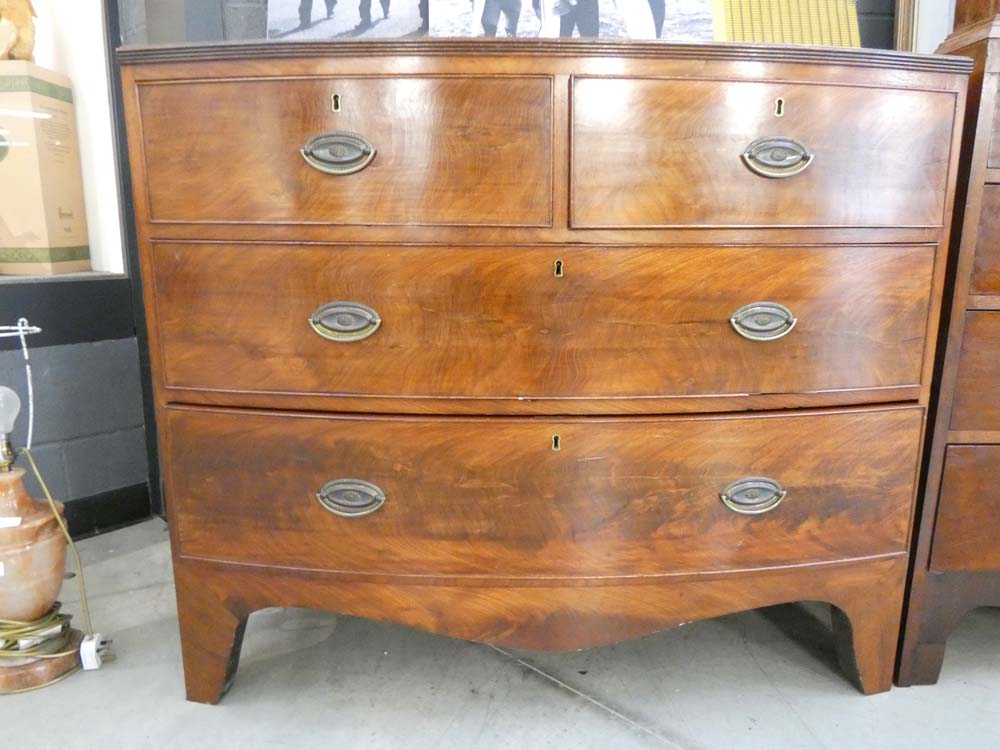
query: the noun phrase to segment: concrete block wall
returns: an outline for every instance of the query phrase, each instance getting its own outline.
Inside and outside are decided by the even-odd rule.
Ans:
[[[148,477],[138,350],[135,337],[122,339],[51,346],[30,350],[34,387],[35,413],[33,454],[53,496],[65,502],[98,496],[121,488],[145,485]],[[0,351],[0,383],[14,389],[22,399],[22,412],[15,429],[13,441],[16,446],[25,446],[28,423],[28,401],[21,350]],[[30,476],[28,486],[31,493],[41,496],[41,490]]]

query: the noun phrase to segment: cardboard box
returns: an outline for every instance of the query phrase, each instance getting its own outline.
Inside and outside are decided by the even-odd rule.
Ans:
[[[70,80],[65,76],[24,61],[0,61],[0,226],[0,274],[48,274],[91,270],[75,114]]]

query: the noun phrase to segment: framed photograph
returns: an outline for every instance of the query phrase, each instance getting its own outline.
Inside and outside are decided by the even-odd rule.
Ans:
[[[714,0],[430,0],[430,34],[437,37],[561,37],[651,39],[665,39],[677,41],[710,41],[714,38],[713,19]]]

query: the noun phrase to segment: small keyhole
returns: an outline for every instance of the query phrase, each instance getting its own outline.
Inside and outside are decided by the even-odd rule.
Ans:
[[[561,279],[564,275],[564,264],[562,260],[555,260],[554,269],[554,276]]]
[[[338,94],[333,94],[331,98],[331,108],[333,112],[339,112],[341,109],[341,96]]]
[[[561,446],[561,440],[559,435],[552,435],[552,451],[559,451]]]
[[[785,102],[783,98],[780,97],[775,100],[775,117],[782,117],[784,113],[785,106]]]

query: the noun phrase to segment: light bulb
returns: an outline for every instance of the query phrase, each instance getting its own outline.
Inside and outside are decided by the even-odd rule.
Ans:
[[[4,386],[0,386],[0,437],[12,434],[15,421],[20,412],[21,402],[16,392],[9,388]]]

